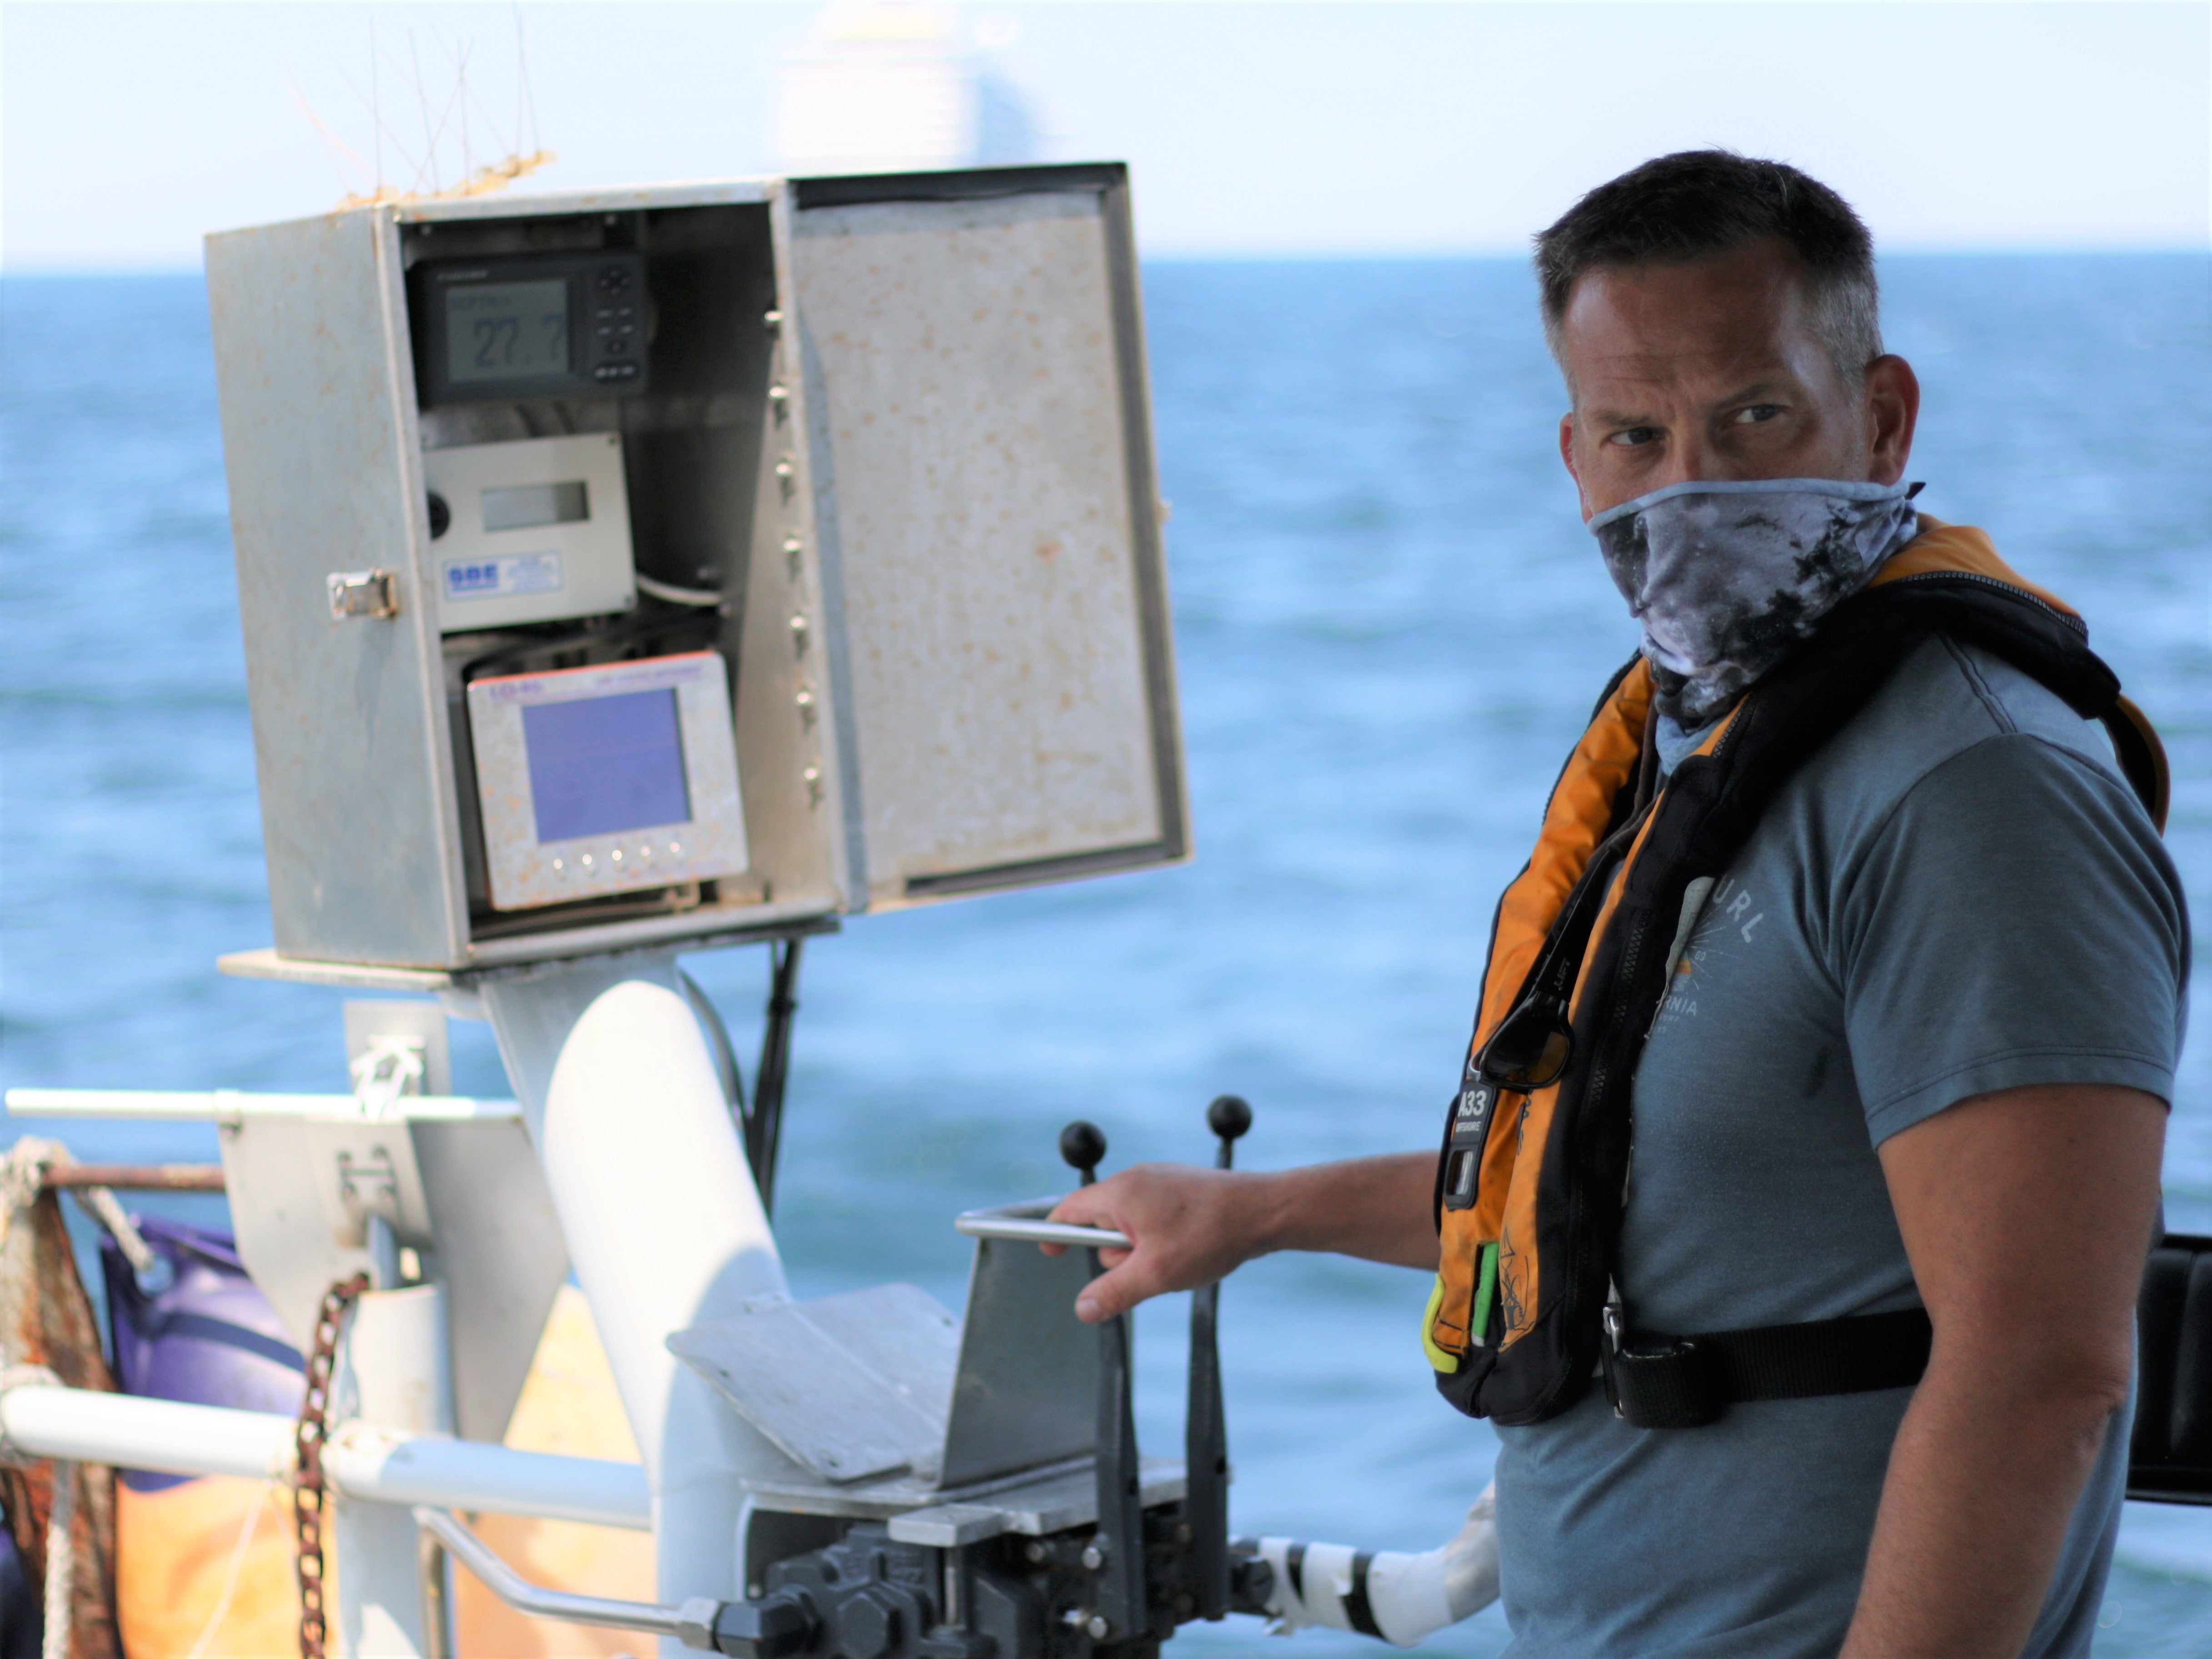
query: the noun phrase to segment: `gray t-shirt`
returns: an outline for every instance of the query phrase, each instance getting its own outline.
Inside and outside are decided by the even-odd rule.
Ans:
[[[1638,1072],[1620,1285],[1635,1325],[1681,1334],[1892,1310],[1918,1300],[1875,1148],[1967,1096],[2017,1085],[2073,1082],[2127,1085],[2170,1099],[2188,960],[2185,901],[2172,864],[2095,729],[2030,678],[1982,652],[1936,640],[1920,648],[1852,724],[1785,787],[1705,907]],[[1851,1619],[1891,1446],[1911,1390],[1735,1405],[1713,1426],[1642,1431],[1614,1419],[1596,1386],[1575,1408],[1543,1425],[1501,1431],[1497,1479],[1503,1594],[1517,1659],[1622,1655],[1781,1659],[1833,1656]],[[2127,1432],[2117,1424],[2077,1509],[2028,1656],[2086,1655],[2121,1507]]]

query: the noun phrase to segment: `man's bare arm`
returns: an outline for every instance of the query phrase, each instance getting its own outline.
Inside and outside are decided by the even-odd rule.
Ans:
[[[2155,1216],[2166,1110],[2153,1095],[2105,1085],[2053,1085],[2000,1091],[1966,1100],[1885,1142],[1880,1154],[1906,1249],[1935,1331],[1932,1357],[1893,1448],[1858,1607],[1841,1659],[2010,1659],[2018,1654],[2043,1603],[2072,1510],[2130,1384],[2136,1293]]]
[[[1052,1219],[1121,1231],[1135,1248],[1101,1253],[1109,1271],[1091,1282],[1077,1304],[1079,1316],[1092,1322],[1121,1313],[1153,1296],[1211,1283],[1256,1255],[1283,1249],[1335,1252],[1396,1265],[1434,1268],[1438,1255],[1431,1214],[1436,1156],[1424,1152],[1376,1157],[1273,1172],[1225,1172],[1174,1164],[1136,1165],[1068,1196],[1054,1212]]]

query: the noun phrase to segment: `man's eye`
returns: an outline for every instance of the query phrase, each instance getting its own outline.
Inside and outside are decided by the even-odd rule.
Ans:
[[[1783,412],[1779,405],[1757,404],[1749,406],[1737,411],[1732,418],[1735,424],[1755,424],[1771,420]]]
[[[1639,447],[1655,441],[1659,435],[1656,428],[1646,426],[1639,426],[1620,430],[1610,434],[1607,440],[1608,443],[1626,447]]]

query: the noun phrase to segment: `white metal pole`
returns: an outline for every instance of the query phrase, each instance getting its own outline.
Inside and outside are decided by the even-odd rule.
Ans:
[[[734,1316],[748,1298],[787,1293],[780,1258],[708,1044],[683,994],[672,952],[559,963],[483,984],[481,994],[544,1167],[578,1279],[590,1304],[641,1453],[653,1497],[659,1601],[674,1605],[699,1595],[735,1600],[744,1594],[737,1554],[744,1475],[787,1468],[783,1456],[665,1348],[667,1337],[702,1320]]]
[[[445,1436],[453,1431],[444,1303],[439,1286],[428,1284],[363,1294],[347,1322],[332,1390],[331,1415],[410,1436]],[[353,1497],[341,1489],[333,1495],[337,1592],[337,1648],[343,1659],[416,1659],[434,1650],[450,1650],[450,1642],[431,1643],[416,1526],[410,1508]]]
[[[638,1464],[521,1450],[438,1436],[408,1435],[357,1421],[336,1426],[322,1453],[325,1473],[334,1492],[344,1497],[406,1508],[414,1505],[537,1516],[638,1530],[650,1529],[651,1498]],[[295,1419],[277,1414],[27,1382],[0,1389],[0,1448],[15,1455],[65,1459],[184,1475],[217,1474],[257,1480],[288,1480],[293,1460]]]

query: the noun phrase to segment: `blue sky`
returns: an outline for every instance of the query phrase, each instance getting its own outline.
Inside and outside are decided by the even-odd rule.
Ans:
[[[1887,250],[2205,248],[2212,176],[2212,8],[2202,3],[1912,3],[1735,0],[1735,3],[1004,3],[964,9],[1042,117],[1049,159],[1125,158],[1134,166],[1141,244],[1152,256],[1513,252],[1581,191],[1652,153],[1715,142],[1797,161],[1854,199]],[[513,9],[493,5],[102,4],[0,5],[0,262],[11,270],[192,267],[204,230],[318,212],[335,204],[344,182],[301,101],[340,138],[367,153],[371,22],[387,57],[416,52],[435,85],[441,53],[473,42],[472,80],[494,111],[512,109]],[[562,159],[539,177],[549,188],[769,171],[769,96],[775,61],[816,8],[781,4],[538,3],[522,6],[540,136]],[[380,98],[404,102],[387,70]]]

